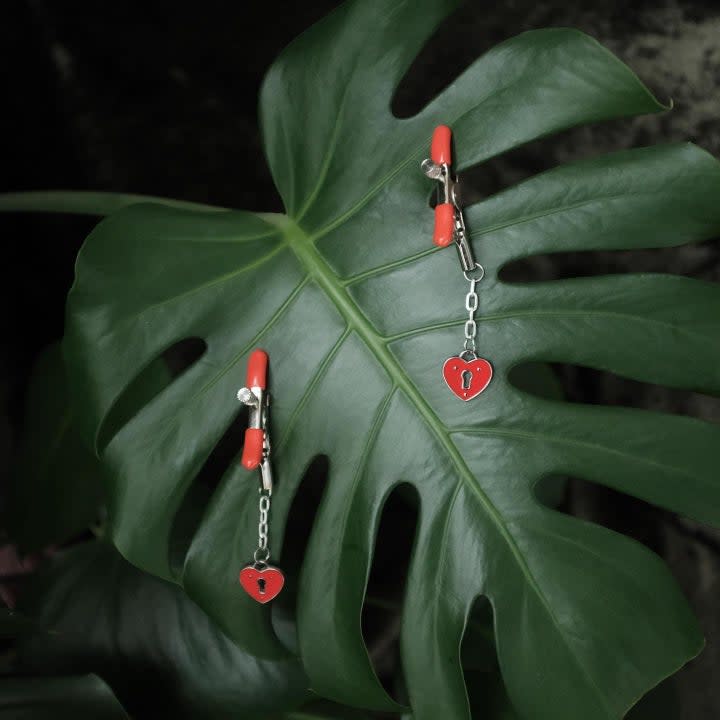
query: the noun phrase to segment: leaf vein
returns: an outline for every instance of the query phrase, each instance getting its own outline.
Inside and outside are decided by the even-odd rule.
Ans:
[[[510,551],[527,583],[545,609],[566,645],[570,649],[545,596],[530,570],[529,566],[500,512],[473,476],[465,460],[452,439],[451,434],[428,403],[420,390],[404,371],[394,355],[352,298],[302,229],[290,221],[285,227],[286,237],[291,248],[335,305],[350,327],[354,329],[388,374],[394,386],[403,390],[430,430],[437,438],[457,471],[459,477],[473,493]],[[578,668],[598,694],[599,701],[609,718],[613,717],[602,694],[589,676],[585,667],[578,661]]]
[[[346,83],[345,87],[341,101],[340,101],[334,126],[315,186],[295,218],[295,222],[299,224],[300,220],[303,218],[318,196],[327,177],[329,170],[337,144],[342,124],[344,109],[350,87],[350,83]]]
[[[644,464],[656,467],[666,471],[670,468],[677,474],[704,484],[708,484],[708,482],[681,467],[664,464],[646,457],[634,455],[615,448],[587,441],[571,439],[564,437],[556,437],[541,433],[495,428],[473,428],[453,429],[449,434],[482,435],[515,437],[552,443],[569,445],[608,453]]]
[[[350,333],[350,329],[346,328],[327,354],[323,360],[309,385],[298,402],[295,409],[288,421],[284,432],[277,446],[277,452],[280,453],[285,446],[294,428],[297,421],[310,398],[318,385],[325,375],[333,359]]]

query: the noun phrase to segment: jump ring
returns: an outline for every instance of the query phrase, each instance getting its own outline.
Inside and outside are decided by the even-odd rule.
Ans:
[[[463,274],[465,278],[469,283],[473,281],[478,282],[483,279],[485,272],[483,266],[479,263],[476,262],[474,268],[470,271],[464,271]],[[469,273],[473,273],[472,277]],[[476,272],[478,276],[474,276]]]
[[[255,564],[266,564],[270,557],[270,551],[268,547],[260,548],[256,549],[253,556]],[[264,555],[261,557],[258,556],[261,551],[264,551]]]

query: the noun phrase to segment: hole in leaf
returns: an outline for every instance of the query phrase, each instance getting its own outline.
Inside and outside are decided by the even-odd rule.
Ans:
[[[464,632],[460,647],[462,669],[472,715],[474,717],[509,717],[509,703],[498,665],[494,629],[494,615],[491,603],[485,596],[478,596],[472,606]]]
[[[472,717],[505,718],[518,718],[513,709],[499,669],[491,672],[484,672],[465,673],[465,680]]]
[[[563,388],[550,364],[534,362],[528,362],[512,367],[508,375],[509,382],[518,389],[526,393],[550,400],[559,400],[564,397]]]
[[[148,404],[174,380],[200,359],[207,349],[205,341],[199,338],[187,338],[171,346],[139,373],[125,389],[113,405],[98,431],[97,446],[100,453],[106,448],[117,434]]]
[[[591,522],[631,538],[644,545],[654,552],[661,555],[664,546],[663,523],[671,517],[671,513],[642,500],[597,483],[576,477],[564,477],[552,476],[544,480],[564,484],[565,490],[563,500],[554,506],[550,505],[539,484],[535,486],[534,493],[542,504],[564,514]]]
[[[323,497],[327,483],[329,468],[328,457],[321,455],[314,458],[308,466],[302,479],[298,485],[288,512],[283,545],[281,554],[283,570],[286,577],[286,588],[295,596],[297,592],[298,580],[317,512]]]
[[[395,696],[398,669],[400,665],[400,635],[402,607],[411,555],[415,540],[420,503],[418,492],[411,484],[403,483],[393,489],[385,501],[379,526],[367,585],[361,620],[362,632],[371,662],[377,676],[388,694]]]
[[[525,363],[512,368],[509,377],[511,384],[525,392],[549,399],[564,399],[569,402],[596,405],[628,407],[696,418],[704,421],[720,423],[720,399],[707,394],[629,379],[610,372],[573,364],[559,363]]]
[[[174,379],[181,375],[193,365],[203,356],[207,349],[207,344],[202,338],[192,337],[181,340],[166,350],[163,354],[172,377]]]
[[[513,261],[500,268],[499,275],[501,281],[511,283],[530,283],[573,278],[601,276],[612,274],[623,274],[628,272],[663,273],[707,279],[713,279],[720,259],[720,242],[716,239],[674,247],[632,250],[577,251],[541,254]]]
[[[720,422],[720,399],[701,393],[633,380],[608,372],[580,366],[558,364],[552,366],[563,387],[566,398],[572,402],[580,402],[648,409],[653,411],[687,416],[713,422]]]
[[[565,142],[567,131],[555,137],[546,137],[533,140],[519,147],[508,150],[481,163],[463,170],[461,175],[463,196],[463,203],[470,204],[479,201],[517,184],[529,178],[551,169],[560,164],[556,155],[550,148],[553,143]]]
[[[549,155],[541,146],[547,143],[547,138],[531,142],[519,148],[503,152],[500,156],[490,158],[485,161],[471,167],[463,169],[460,174],[461,202],[464,207],[477,203],[503,190],[535,175],[555,167],[556,164]],[[439,202],[437,187],[433,187],[428,199],[428,206],[433,210]],[[470,222],[468,228],[472,235],[473,228]]]
[[[226,430],[206,460],[187,491],[174,518],[169,543],[169,563],[174,572],[178,572],[181,568],[190,545],[212,496],[230,465],[239,459],[244,440],[245,431],[247,427],[248,413],[247,407],[238,402],[238,414]]]
[[[482,672],[489,672],[497,669],[498,665],[495,647],[493,608],[487,597],[481,595],[476,598],[469,614],[461,643],[461,658],[464,674]]]
[[[297,614],[297,598],[299,577],[317,512],[323,497],[327,483],[329,468],[328,458],[324,456],[316,456],[309,464],[297,488],[289,508],[279,563],[285,576],[285,588],[272,604],[272,622],[277,635],[291,653],[299,653],[295,621]]]
[[[564,506],[567,500],[568,486],[569,481],[567,476],[553,475],[548,475],[537,481],[533,487],[533,493],[538,500],[544,505],[550,508],[557,509]]]
[[[420,112],[479,56],[476,38],[467,49],[457,43],[458,32],[462,31],[462,26],[478,14],[467,7],[452,14],[441,23],[417,55],[396,88],[391,103],[391,110],[394,116],[401,119],[412,117]]]

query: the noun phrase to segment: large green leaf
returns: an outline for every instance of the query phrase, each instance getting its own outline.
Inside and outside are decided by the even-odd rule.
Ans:
[[[461,339],[464,291],[454,251],[430,250],[429,184],[418,169],[435,123],[451,124],[461,170],[541,136],[580,124],[662,109],[630,71],[590,38],[574,31],[551,30],[526,33],[488,52],[416,116],[399,121],[389,110],[392,93],[421,45],[454,4],[443,0],[348,2],[292,44],[269,71],[260,101],[265,150],[288,215],[192,211],[150,204],[123,208],[96,227],[80,254],[68,308],[66,353],[88,437],[100,438],[99,449],[112,474],[110,487],[113,542],[134,564],[181,585],[240,645],[269,657],[285,652],[273,634],[269,613],[244,596],[235,579],[255,544],[257,479],[232,465],[214,492],[179,570],[170,561],[171,539],[189,487],[240,408],[234,400],[249,350],[260,344],[271,353],[277,488],[273,503],[272,548],[281,549],[288,510],[307,464],[320,453],[329,457],[330,475],[304,561],[297,612],[300,651],[314,690],[342,702],[377,709],[397,708],[376,680],[362,640],[359,618],[379,520],[388,494],[402,481],[416,486],[421,508],[403,612],[401,652],[414,718],[467,718],[469,713],[458,651],[469,608],[480,593],[492,601],[499,663],[511,702],[520,718],[563,720],[620,718],[642,694],[697,653],[703,644],[696,623],[663,563],[645,548],[615,533],[550,510],[535,497],[534,486],[543,477],[566,474],[601,483],[706,522],[720,521],[720,490],[712,450],[720,440],[720,428],[689,419],[633,410],[562,403],[523,392],[508,379],[511,369],[528,362],[563,360],[649,382],[720,393],[720,293],[715,285],[662,275],[593,277],[519,286],[499,281],[497,272],[511,260],[545,252],[670,246],[710,238],[720,230],[720,170],[715,160],[691,145],[634,150],[554,169],[469,208],[467,218],[478,258],[487,269],[481,295],[480,346],[497,370],[491,387],[473,403],[461,403],[444,388],[439,368]],[[107,430],[108,417],[136,376],[164,350],[188,336],[207,342],[206,354],[115,433]]]
[[[108,682],[128,710],[141,717],[206,718],[265,718],[271,713],[295,708],[308,696],[306,678],[297,660],[269,661],[255,658],[237,648],[178,587],[145,574],[126,562],[110,545],[96,541],[72,548],[57,556],[50,566],[41,571],[23,597],[22,610],[37,623],[36,631],[21,637],[18,650],[19,666],[25,673],[95,673]]]

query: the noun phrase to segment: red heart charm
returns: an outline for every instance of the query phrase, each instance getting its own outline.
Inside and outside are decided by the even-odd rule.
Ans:
[[[268,566],[261,569],[256,568],[253,564],[242,569],[239,575],[239,581],[243,588],[252,598],[261,603],[264,604],[275,598],[280,592],[284,585],[284,577],[281,571],[274,567]]]
[[[482,358],[467,361],[460,357],[451,357],[443,364],[443,376],[448,386],[457,397],[465,401],[469,401],[485,390],[492,379],[493,371],[490,362]]]

